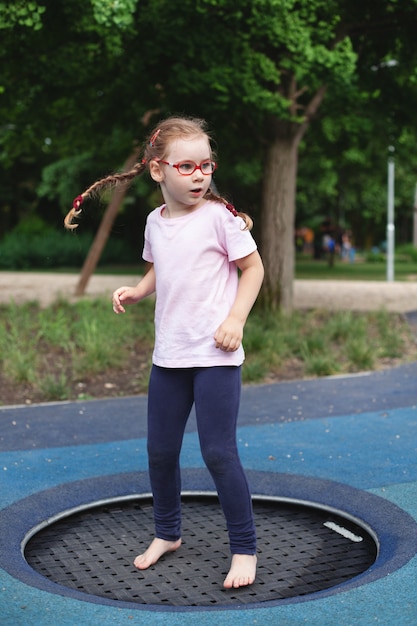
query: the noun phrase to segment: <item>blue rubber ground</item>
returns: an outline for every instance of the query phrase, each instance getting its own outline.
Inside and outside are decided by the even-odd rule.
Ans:
[[[95,597],[83,598],[48,581],[30,569],[21,555],[21,541],[33,526],[62,511],[103,498],[147,491],[146,456],[146,397],[142,397],[0,409],[0,599],[0,622],[2,626],[91,626],[112,624],[181,625],[302,625],[341,626],[381,624],[385,626],[415,626],[417,618],[417,362],[390,370],[359,376],[244,387],[238,433],[241,456],[254,492],[311,501],[337,508],[363,520],[375,531],[381,544],[377,562],[367,573],[335,589],[303,598],[231,609],[163,610],[110,603]],[[199,450],[194,418],[190,419],[183,446],[184,490],[212,490]]]

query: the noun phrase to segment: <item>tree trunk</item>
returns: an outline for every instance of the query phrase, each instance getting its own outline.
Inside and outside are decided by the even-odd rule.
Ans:
[[[323,83],[317,90],[303,111],[303,122],[299,123],[272,118],[269,119],[268,128],[271,139],[267,153],[265,167],[262,203],[261,250],[265,267],[265,277],[261,296],[261,300],[266,307],[273,310],[281,309],[284,313],[291,313],[293,306],[293,288],[295,257],[294,227],[295,216],[296,187],[298,164],[298,152],[299,144],[321,104],[328,87]],[[303,91],[297,90],[295,75],[289,82],[287,97],[291,103],[291,112],[294,117],[297,113],[297,97]]]
[[[267,307],[274,310],[281,309],[287,313],[292,311],[293,301],[294,257],[295,253],[294,238],[295,204],[299,135],[294,125],[288,124],[285,132],[276,132],[268,149],[265,166],[263,190],[261,227],[261,249],[265,270],[265,277],[260,301]]]
[[[75,295],[80,296],[84,294],[87,285],[98,263],[111,231],[112,226],[128,189],[129,183],[115,189],[110,202],[107,207],[93,242],[83,265],[78,283],[75,290]],[[137,160],[139,155],[139,148],[136,148],[127,160],[124,166],[124,171],[129,171],[133,166]]]

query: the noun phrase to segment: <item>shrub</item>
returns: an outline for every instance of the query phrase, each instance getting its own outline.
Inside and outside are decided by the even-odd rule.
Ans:
[[[86,233],[79,234],[75,233],[61,232],[48,228],[41,232],[37,230],[34,232],[24,228],[17,227],[0,242],[0,269],[5,270],[44,269],[63,267],[79,267],[83,264],[93,240],[93,235]],[[119,239],[109,239],[100,259],[100,264],[116,263],[121,264],[138,260],[139,254],[134,252],[125,242]]]
[[[413,263],[417,263],[417,249],[414,245],[410,243],[411,244],[404,244],[396,248],[396,260],[403,260],[408,261]]]

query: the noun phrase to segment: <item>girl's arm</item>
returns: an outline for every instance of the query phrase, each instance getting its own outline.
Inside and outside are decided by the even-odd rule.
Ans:
[[[122,286],[114,292],[112,297],[113,309],[116,314],[123,313],[125,312],[124,305],[134,304],[155,292],[156,281],[155,278],[155,272],[153,264],[152,264],[149,269],[135,287]]]
[[[242,341],[244,325],[261,288],[264,275],[264,268],[259,253],[256,251],[246,257],[239,259],[236,263],[241,273],[236,297],[228,316],[219,327],[214,335],[214,339],[216,343],[216,348],[230,352],[238,349]]]

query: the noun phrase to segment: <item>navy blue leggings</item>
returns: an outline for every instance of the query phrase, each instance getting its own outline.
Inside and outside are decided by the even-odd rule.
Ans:
[[[181,481],[179,461],[185,427],[193,404],[195,405],[200,447],[204,461],[214,481],[225,517],[229,536],[231,554],[256,554],[256,540],[251,498],[246,478],[238,454],[236,439],[236,429],[240,398],[241,378],[240,367],[227,367],[187,368],[180,369],[162,368],[154,365],[151,372],[148,405],[148,450],[150,478],[153,496],[156,537],[175,542],[181,535]]]

